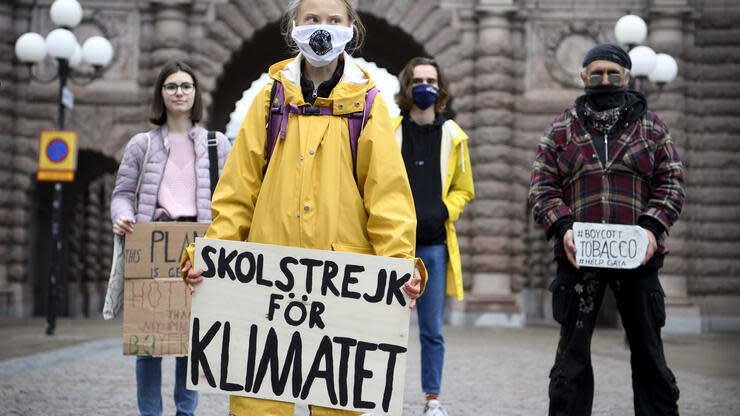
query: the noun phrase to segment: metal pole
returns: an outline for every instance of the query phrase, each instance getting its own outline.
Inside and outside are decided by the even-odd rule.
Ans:
[[[50,278],[49,282],[47,315],[46,332],[47,335],[54,335],[56,324],[56,286],[60,276],[60,264],[59,260],[62,244],[60,237],[60,229],[62,217],[62,204],[63,198],[62,185],[59,181],[54,183],[51,220],[51,237]],[[58,105],[58,130],[64,130],[65,120],[65,113],[62,101],[63,92],[66,85],[67,79],[69,72],[69,65],[67,59],[58,59],[59,90]]]

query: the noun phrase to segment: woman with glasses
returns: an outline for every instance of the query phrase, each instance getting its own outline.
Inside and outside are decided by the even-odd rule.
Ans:
[[[197,124],[202,115],[202,102],[197,79],[192,69],[184,62],[174,61],[163,67],[155,83],[149,121],[159,127],[136,135],[129,141],[119,168],[111,202],[111,213],[114,234],[121,235],[133,232],[135,223],[157,221],[176,221],[211,222],[211,186],[207,130]],[[138,406],[142,416],[162,415],[161,380],[161,357],[137,356],[136,369]],[[174,398],[178,415],[194,415],[198,400],[197,391],[186,390],[187,357],[176,357]],[[217,141],[218,171],[222,170],[231,146],[225,135],[218,132],[214,135]]]

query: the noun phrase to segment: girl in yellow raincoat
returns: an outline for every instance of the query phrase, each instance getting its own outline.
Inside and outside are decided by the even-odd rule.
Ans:
[[[268,84],[254,100],[241,126],[212,199],[213,221],[205,237],[209,238],[348,252],[410,259],[414,258],[416,223],[413,199],[401,155],[396,142],[388,110],[380,95],[376,96],[366,124],[357,142],[356,163],[354,167],[348,123],[343,115],[364,110],[366,92],[375,86],[367,73],[359,67],[345,50],[345,46],[358,47],[363,37],[364,29],[357,14],[347,0],[294,0],[290,5],[284,19],[284,33],[289,44],[296,44],[300,52],[295,58],[274,64],[269,70],[270,77],[283,85],[285,105],[327,107],[333,109],[333,115],[288,114],[287,124],[282,127],[286,139],[278,139],[270,158],[266,160],[267,130],[272,84]],[[230,396],[230,413],[234,415],[293,415],[294,404],[277,401]],[[201,271],[191,268],[194,250],[193,244],[183,253],[182,265],[183,277],[191,288],[202,280]],[[413,279],[403,285],[412,301],[421,294],[426,273],[422,262],[418,258]],[[312,406],[312,415],[353,415],[359,413]]]

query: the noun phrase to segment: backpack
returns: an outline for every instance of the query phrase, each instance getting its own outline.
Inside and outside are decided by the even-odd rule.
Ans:
[[[299,107],[294,104],[284,105],[284,90],[281,81],[275,80],[272,87],[270,98],[270,112],[268,118],[267,128],[266,163],[263,172],[266,172],[272,154],[277,143],[278,133],[283,141],[286,136],[287,121],[289,113],[308,115],[333,115],[333,109],[328,107],[320,107],[309,105]],[[357,142],[368,120],[371,107],[378,92],[378,88],[374,87],[366,92],[364,111],[361,111],[340,115],[348,119],[349,132],[353,163],[353,173],[356,179]]]
[[[209,160],[210,182],[211,197],[212,197],[219,178],[218,163],[217,145],[216,132],[209,130],[208,133],[208,146]]]

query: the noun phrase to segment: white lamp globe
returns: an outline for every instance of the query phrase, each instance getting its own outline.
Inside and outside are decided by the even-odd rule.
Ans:
[[[113,49],[111,43],[106,39],[100,36],[93,36],[85,41],[82,47],[82,55],[84,60],[90,64],[96,66],[106,66],[111,60],[113,56]]]
[[[74,53],[70,59],[69,58],[69,63],[70,67],[75,68],[79,67],[82,64],[83,60],[82,54],[82,50],[79,44],[76,44]]]
[[[75,35],[69,30],[61,28],[57,28],[50,32],[47,36],[45,41],[46,45],[46,49],[49,54],[55,58],[68,59],[73,56],[77,42]]]
[[[663,84],[671,82],[676,78],[678,70],[677,64],[674,58],[667,54],[661,53],[656,55],[656,64],[654,69],[648,76],[650,80],[658,84]]]
[[[615,25],[614,29],[616,38],[619,43],[630,45],[638,44],[644,41],[647,35],[647,26],[644,20],[636,15],[625,15],[620,18]]]
[[[631,73],[635,76],[648,76],[654,70],[656,62],[656,54],[652,49],[646,46],[637,46],[629,51],[629,55],[632,63]]]
[[[20,36],[15,43],[15,54],[21,62],[28,63],[36,63],[41,61],[46,54],[46,48],[44,39],[39,33],[29,32]]]
[[[56,0],[51,6],[50,11],[51,19],[56,25],[71,28],[75,27],[80,23],[83,14],[81,6],[77,0]]]

